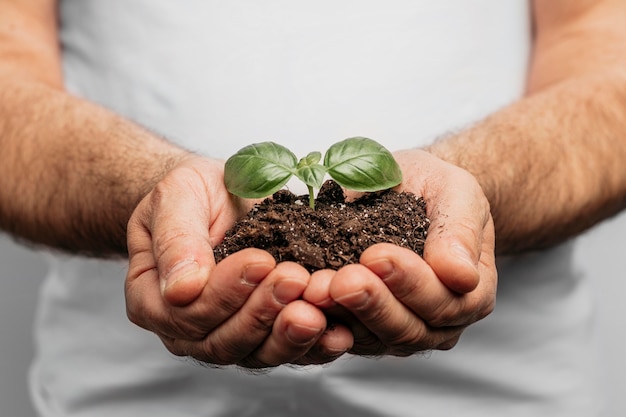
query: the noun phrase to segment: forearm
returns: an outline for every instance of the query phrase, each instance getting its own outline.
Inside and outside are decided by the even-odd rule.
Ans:
[[[435,144],[432,151],[472,172],[481,184],[490,202],[495,223],[497,252],[503,254],[548,247],[569,238],[622,209],[626,204],[626,72],[626,27],[622,24],[626,16],[626,3],[614,0],[534,0],[535,40],[526,97],[461,134]]]
[[[126,224],[137,203],[185,152],[173,146],[142,128],[102,108],[44,84],[21,80],[0,82],[0,147],[2,154],[0,168],[0,227],[19,238],[73,252],[99,256],[124,255],[126,251]]]
[[[431,146],[433,152],[473,173],[481,184],[490,202],[496,228],[497,253],[505,254],[547,247],[568,239],[623,208],[626,202],[626,176],[624,172],[626,157],[626,79],[619,73],[601,72],[560,82],[533,94],[493,115],[462,134],[441,141]]]

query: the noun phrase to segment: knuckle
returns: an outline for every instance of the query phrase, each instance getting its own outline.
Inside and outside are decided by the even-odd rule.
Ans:
[[[343,355],[346,352],[338,352],[330,350],[320,347],[315,346],[308,351],[305,355],[293,362],[296,364],[305,366],[308,365],[320,365],[329,363],[334,361]]]
[[[167,176],[156,184],[145,201],[149,201],[149,207],[159,207],[163,205],[168,199],[169,190],[170,186],[168,181],[169,177]]]
[[[174,246],[179,242],[184,242],[188,239],[193,237],[190,232],[180,228],[173,227],[154,237],[155,258],[158,260],[162,259],[165,253],[169,252],[173,246]]]
[[[412,304],[417,295],[428,293],[427,287],[428,285],[428,281],[424,279],[406,279],[406,274],[395,274],[390,278],[385,281],[385,284],[391,287],[395,297],[398,299]],[[405,272],[411,276],[416,272],[409,270]]]
[[[188,340],[200,340],[206,337],[207,330],[202,326],[202,322],[189,317],[183,317],[175,311],[170,310],[170,314],[168,314],[168,318],[162,323],[166,334],[178,335]]]
[[[265,333],[271,331],[276,317],[276,312],[266,309],[265,309],[250,315],[248,319],[250,328],[254,332],[260,332]]]
[[[494,311],[495,307],[495,299],[492,299],[484,304],[478,311],[477,317],[476,321],[481,320],[489,315]]]
[[[182,343],[175,339],[163,336],[159,336],[163,344],[168,351],[174,355],[179,357],[190,356],[187,351],[187,350]]]
[[[495,291],[491,292],[485,292],[483,293],[477,292],[466,295],[467,301],[466,311],[468,311],[468,315],[471,319],[471,321],[462,324],[469,324],[481,320],[491,314],[495,308],[496,300]]]
[[[459,311],[464,311],[465,307],[464,296],[453,296],[453,299],[447,298],[442,300],[432,309],[430,314],[425,319],[428,325],[435,328],[445,327],[450,325],[455,321],[459,319]]]
[[[474,291],[463,295],[455,294],[442,300],[432,309],[430,314],[424,318],[428,325],[434,328],[439,328],[451,326],[467,325],[482,319],[489,315],[495,309],[495,293],[483,293],[480,291]]]
[[[368,332],[354,337],[354,343],[353,348],[349,351],[354,354],[368,356],[381,356],[387,353],[388,349],[386,345],[381,342],[373,333]]]
[[[154,333],[154,324],[155,322],[153,313],[152,315],[149,309],[141,303],[128,301],[126,303],[126,315],[130,322],[146,330],[153,331]]]
[[[142,327],[141,315],[138,313],[142,310],[135,301],[131,295],[132,293],[132,285],[127,281],[125,288],[125,306],[127,318],[134,324]]]
[[[237,347],[236,343],[229,342],[225,339],[219,336],[214,335],[200,341],[191,341],[179,339],[171,339],[170,343],[167,338],[161,336],[161,339],[169,351],[175,355],[188,357],[205,364],[222,366],[235,364],[240,360],[243,355]]]
[[[147,309],[137,309],[127,313],[134,324],[142,323],[146,326],[139,325],[156,334],[161,338],[165,337],[179,339],[189,341],[195,341],[202,340],[206,335],[206,331],[200,327],[192,320],[183,316],[177,311],[170,310],[162,313],[152,312]]]
[[[239,352],[235,343],[230,343],[222,338],[218,337],[205,340],[201,345],[201,350],[196,356],[196,358],[208,363],[219,365],[229,365],[234,364],[241,359],[241,353]]]
[[[452,302],[442,303],[440,307],[436,309],[427,322],[430,327],[437,328],[441,328],[451,326],[468,325],[487,317],[495,309],[495,299],[491,298],[487,299],[473,297],[469,294],[457,298]]]
[[[477,225],[474,218],[468,217],[467,218],[459,219],[459,222],[455,226],[454,232],[456,236],[462,239],[466,247],[478,250],[476,246],[476,242],[480,242],[482,240],[483,228],[483,224]],[[475,254],[476,258],[479,257]]]
[[[126,310],[127,318],[134,324],[140,327],[145,328],[147,327],[144,324],[143,317],[139,312],[140,310],[136,308],[135,307],[134,305],[130,304],[127,303]]]
[[[460,339],[461,338],[457,336],[442,343],[437,346],[437,350],[443,350],[441,351],[450,350],[455,347]]]
[[[250,370],[254,370],[257,372],[265,370],[270,370],[268,369],[278,366],[276,365],[271,365],[261,360],[254,355],[250,355],[243,358],[237,362],[237,365],[243,368]]]
[[[433,338],[429,327],[425,325],[419,326],[412,326],[410,330],[401,335],[390,343],[390,351],[394,356],[403,357],[409,356],[419,352],[421,352],[432,349],[434,345]]]
[[[189,314],[185,314],[179,309],[152,305],[144,299],[136,295],[141,292],[141,288],[136,288],[131,283],[127,283],[125,290],[126,301],[125,306],[126,315],[130,322],[144,329],[151,331],[161,337],[165,336],[169,337],[182,338],[186,340],[201,340],[207,333],[206,326],[203,320],[196,318]]]
[[[434,349],[439,350],[448,350],[453,348],[458,342],[462,333],[466,326],[454,326],[442,328],[434,328],[424,325],[419,330],[413,337],[404,342],[392,347],[391,351],[392,355],[405,357],[418,353],[430,351]]]
[[[230,291],[226,288],[222,288],[222,291],[218,291],[212,302],[211,308],[208,310],[212,312],[212,315],[220,317],[225,316],[229,316],[235,312],[242,307],[244,300],[241,299],[239,294],[234,291]]]

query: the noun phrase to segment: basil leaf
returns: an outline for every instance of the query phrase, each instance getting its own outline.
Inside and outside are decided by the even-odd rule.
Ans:
[[[317,164],[318,164],[321,159],[321,153],[317,151],[313,151],[315,152],[310,152],[307,156],[301,159],[298,163],[297,168],[299,168],[307,166],[311,166]]]
[[[297,165],[297,169],[295,175],[309,187],[320,188],[323,182],[326,172],[326,168],[318,163],[320,162],[322,156],[320,152],[315,151],[308,154],[308,155],[300,160]]]
[[[244,198],[262,198],[270,195],[282,188],[296,172],[297,158],[290,150],[273,142],[262,142],[244,147],[226,161],[224,171],[226,187],[231,193]]]
[[[307,186],[319,189],[322,185],[326,174],[326,168],[320,164],[316,164],[311,166],[304,166],[298,169],[295,175],[307,185]]]
[[[402,179],[402,171],[390,152],[380,144],[372,139],[361,137],[352,137],[339,142],[331,146],[325,154],[324,163],[331,177],[339,184],[344,187],[355,191],[370,192],[391,188],[401,183]]]

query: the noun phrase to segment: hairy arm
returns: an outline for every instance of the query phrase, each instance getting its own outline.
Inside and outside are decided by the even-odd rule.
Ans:
[[[51,0],[24,0],[19,2],[0,0],[0,165],[0,228],[29,241],[83,254],[106,256],[126,254],[126,225],[134,208],[166,172],[184,156],[184,152],[144,129],[100,107],[66,93],[63,88],[59,51],[56,16],[56,2]]]
[[[626,53],[626,3],[620,0],[536,0],[534,4],[535,44],[529,76],[527,93],[523,99],[489,117],[462,134],[437,142],[429,150],[475,175],[489,200],[496,228],[496,251],[501,255],[548,247],[572,237],[626,207]]]
[[[131,321],[157,334],[171,352],[214,363],[261,367],[305,360],[314,363],[329,362],[352,345],[352,337],[345,327],[326,332],[326,319],[320,310],[299,299],[309,279],[309,273],[298,265],[287,263],[277,265],[269,253],[257,250],[242,251],[216,266],[211,247],[250,206],[227,193],[223,181],[222,162],[191,154],[168,143],[150,132],[103,108],[64,92],[60,63],[56,16],[56,2],[52,0],[0,0],[0,227],[23,239],[72,252],[97,256],[129,256],[129,267],[125,289],[127,312]]]

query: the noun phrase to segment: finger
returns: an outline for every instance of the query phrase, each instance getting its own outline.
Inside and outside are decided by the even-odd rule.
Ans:
[[[349,351],[354,346],[354,338],[352,333],[348,327],[340,323],[336,323],[328,321],[327,327],[314,345],[304,355],[292,363],[302,365],[317,365],[329,363],[339,358]]]
[[[330,288],[330,294],[334,301],[348,310],[388,349],[388,353],[395,355],[405,355],[424,350],[431,349],[454,336],[458,331],[450,328],[433,329],[411,310],[396,298],[383,282],[374,272],[362,265],[348,265],[338,271],[332,281]],[[355,346],[361,339],[366,346],[375,343],[368,339],[367,332],[362,334],[355,334]]]
[[[462,294],[452,291],[440,281],[434,270],[420,257],[411,250],[388,244],[379,244],[368,248],[362,255],[360,262],[378,276],[393,295],[412,311],[426,322],[431,328],[466,326],[486,316],[494,308],[496,287],[495,268],[480,268],[483,272],[482,277],[474,290],[468,293]]]
[[[275,267],[274,258],[267,252],[252,248],[230,255],[216,266],[201,294],[195,301],[183,307],[172,306],[161,297],[156,269],[147,271],[136,279],[126,281],[126,300],[128,316],[135,323],[159,335],[177,339],[200,340],[242,307],[256,287]]]
[[[380,339],[358,320],[350,311],[334,301],[330,294],[330,285],[337,272],[333,270],[321,270],[313,272],[309,284],[303,295],[303,299],[317,306],[323,310],[333,325],[333,330],[337,329],[340,340],[344,340],[346,346],[351,353],[359,355],[373,356],[382,355],[389,352],[387,346],[382,343]],[[323,363],[327,362],[329,358],[325,357],[323,352],[316,352],[320,349],[324,349],[324,346],[317,346],[305,357],[298,363],[305,363],[309,359],[313,364],[316,361]],[[349,339],[345,338],[342,333],[344,328],[349,333]]]
[[[148,203],[144,199],[138,206],[129,220],[127,227],[127,242],[129,257],[129,265],[126,280],[127,285],[152,270],[154,270],[158,280],[158,274],[156,274],[156,260],[152,251],[152,236],[149,230],[148,224],[152,214]]]
[[[458,342],[459,342],[460,338],[460,334],[442,343],[435,348],[438,350],[449,350],[455,347]]]
[[[311,275],[309,283],[303,294],[303,299],[307,301],[321,309],[328,309],[336,305],[330,296],[329,287],[333,277],[337,271],[325,269],[326,270],[320,270],[314,271]]]
[[[250,368],[272,367],[287,363],[291,363],[307,353],[322,335],[326,327],[326,319],[320,310],[302,300],[295,300],[294,302],[287,304],[277,317],[273,325],[271,333],[259,348],[242,360],[241,365]]]
[[[332,280],[336,273],[334,270],[319,270],[312,273],[309,283],[304,293],[302,299],[314,305],[323,311],[328,321],[327,328],[318,341],[307,353],[306,355],[294,363],[303,365],[328,363],[335,360],[350,350],[354,344],[354,336],[348,327],[341,323],[353,323],[357,322],[352,315],[341,306],[335,303],[330,296],[329,288]]]
[[[469,292],[478,285],[479,275],[477,266],[481,253],[481,246],[485,240],[483,235],[485,227],[491,219],[488,201],[476,179],[468,172],[439,158],[432,154],[421,150],[414,149],[393,153],[406,175],[399,189],[411,191],[423,196],[426,202],[427,214],[431,222],[424,248],[424,257],[444,283],[452,290],[461,293]]]
[[[491,221],[489,205],[475,179],[469,174],[459,168],[453,167],[454,177],[450,177],[454,181],[440,181],[438,186],[429,190],[435,198],[426,195],[427,201],[427,214],[431,221],[424,249],[424,258],[431,266],[441,281],[450,289],[459,293],[468,293],[477,287],[480,278],[478,270],[478,266],[485,237],[485,228]]]
[[[208,275],[215,263],[212,246],[223,238],[225,232],[249,206],[226,192],[223,183],[223,173],[222,164],[217,161],[196,158],[185,161],[161,180],[142,203],[148,205],[145,228],[151,235],[153,245],[152,250],[154,254],[161,284],[161,290],[165,299],[173,305],[185,305],[195,299],[206,282]]]
[[[197,172],[189,167],[183,166],[172,172],[159,183],[150,194],[148,202],[151,208],[152,216],[147,227],[152,234],[153,248],[159,274],[162,294],[171,305],[184,305],[190,302],[199,294],[207,279],[214,262],[209,237],[209,227],[211,214],[204,181]]]
[[[215,364],[232,364],[239,363],[259,347],[271,333],[275,321],[280,311],[288,304],[301,297],[310,277],[308,273],[302,266],[289,262],[284,262],[276,266],[251,294],[241,308],[201,341],[175,340],[167,346],[174,354],[191,356],[199,360]],[[270,364],[254,363],[255,367],[271,366]]]

